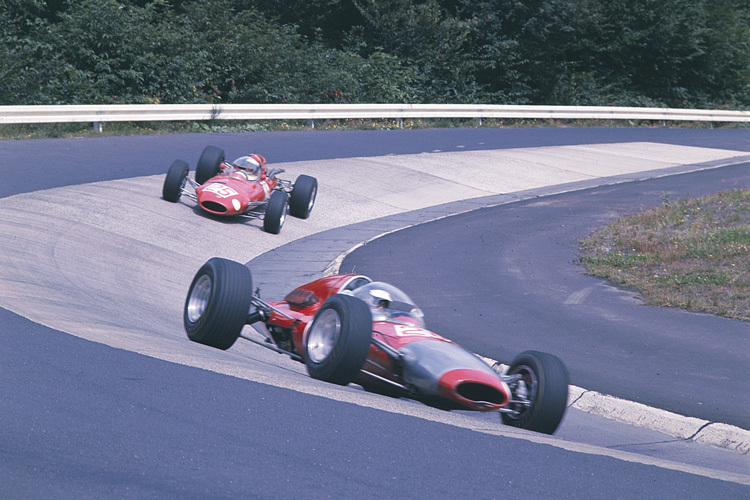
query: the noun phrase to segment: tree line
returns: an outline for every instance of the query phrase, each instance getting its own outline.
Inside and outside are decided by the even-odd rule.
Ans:
[[[6,0],[0,8],[0,104],[214,103],[465,103],[656,106],[710,108],[746,108],[750,100],[750,3],[745,0],[424,0]]]

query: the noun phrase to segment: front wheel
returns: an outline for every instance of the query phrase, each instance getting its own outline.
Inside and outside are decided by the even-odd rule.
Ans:
[[[315,202],[317,191],[317,182],[316,178],[306,175],[300,175],[297,179],[292,190],[289,203],[290,209],[290,214],[295,217],[302,219],[308,218]]]
[[[368,307],[363,301],[348,295],[335,294],[322,305],[309,329],[305,342],[305,362],[309,373],[313,378],[341,385],[346,385],[355,380],[365,362],[370,348],[372,333],[372,315]]]
[[[247,267],[237,262],[220,258],[212,258],[203,265],[196,274],[190,286],[185,304],[183,317],[185,330],[190,340],[215,348],[225,350],[233,345],[245,324],[251,304],[252,292],[252,275]]]
[[[175,160],[172,164],[169,169],[163,185],[163,199],[167,201],[175,203],[180,199],[186,180],[189,171],[189,167],[187,163],[181,160]]]
[[[568,394],[568,373],[562,361],[554,355],[536,351],[526,351],[517,356],[510,365],[506,376],[515,378],[508,383],[511,389],[513,402],[507,408],[513,412],[501,414],[503,422],[507,425],[548,434],[553,434],[561,422],[566,409]]]
[[[263,221],[264,231],[273,234],[279,234],[280,231],[285,221],[288,201],[288,195],[282,191],[273,191],[267,205]]]
[[[221,163],[225,160],[225,154],[223,150],[217,147],[211,146],[207,146],[202,153],[196,166],[195,179],[198,184],[202,184],[211,178],[218,174]]]

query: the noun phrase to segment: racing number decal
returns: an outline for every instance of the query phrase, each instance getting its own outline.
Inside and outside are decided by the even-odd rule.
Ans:
[[[227,198],[238,195],[238,192],[232,188],[226,185],[218,183],[212,183],[203,190],[208,191],[213,193],[222,198]]]
[[[416,336],[420,337],[424,337],[439,338],[439,336],[427,330],[421,328],[395,324],[397,325],[393,325],[394,330],[397,336],[402,337]]]

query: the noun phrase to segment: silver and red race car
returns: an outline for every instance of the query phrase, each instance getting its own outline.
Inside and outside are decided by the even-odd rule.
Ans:
[[[366,390],[396,397],[408,397],[438,408],[499,412],[505,424],[544,433],[552,434],[561,422],[566,409],[568,394],[568,373],[561,360],[549,353],[526,351],[517,356],[505,371],[498,363],[492,366],[468,350],[426,328],[422,312],[404,292],[392,285],[373,281],[366,276],[349,274],[325,277],[296,288],[279,301],[267,303],[253,293],[252,274],[246,266],[228,259],[212,258],[199,269],[190,286],[184,308],[184,326],[190,340],[223,350],[229,349],[239,337],[287,355],[306,365],[308,373],[314,378],[341,385],[356,383]],[[244,325],[252,325],[254,332],[243,331]]]
[[[308,218],[315,202],[317,191],[317,179],[307,175],[300,175],[294,183],[276,178],[284,169],[269,169],[263,156],[255,154],[240,157],[231,162],[226,161],[224,151],[214,146],[208,146],[204,150],[196,166],[195,181],[189,177],[189,164],[181,160],[175,160],[170,167],[164,182],[162,195],[165,200],[177,203],[183,194],[197,203],[201,209],[212,214],[222,216],[239,216],[251,218],[263,218],[263,227],[266,232],[278,235],[284,223],[288,211],[292,216],[303,219]]]

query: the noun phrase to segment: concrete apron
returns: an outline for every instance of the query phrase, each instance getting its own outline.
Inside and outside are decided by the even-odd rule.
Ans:
[[[280,235],[264,234],[261,221],[218,219],[201,214],[188,199],[174,205],[161,199],[162,175],[87,184],[34,192],[0,199],[0,306],[41,324],[89,340],[167,360],[272,385],[401,413],[416,411],[424,418],[455,424],[462,416],[415,407],[360,391],[322,384],[307,377],[303,366],[275,353],[239,343],[225,353],[187,342],[182,326],[182,306],[193,275],[207,259],[217,256],[249,263],[266,300],[278,299],[295,286],[336,270],[338,257],[364,241],[381,234],[440,217],[533,196],[737,163],[750,159],[744,152],[649,143],[625,143],[521,149],[422,154],[273,164],[287,170],[281,177],[292,180],[302,173],[318,177],[319,191],[315,207],[308,221],[288,217]],[[573,387],[570,402],[572,407],[674,435],[746,453],[750,450],[750,431],[681,416]],[[494,431],[514,435],[518,432],[499,425]]]

